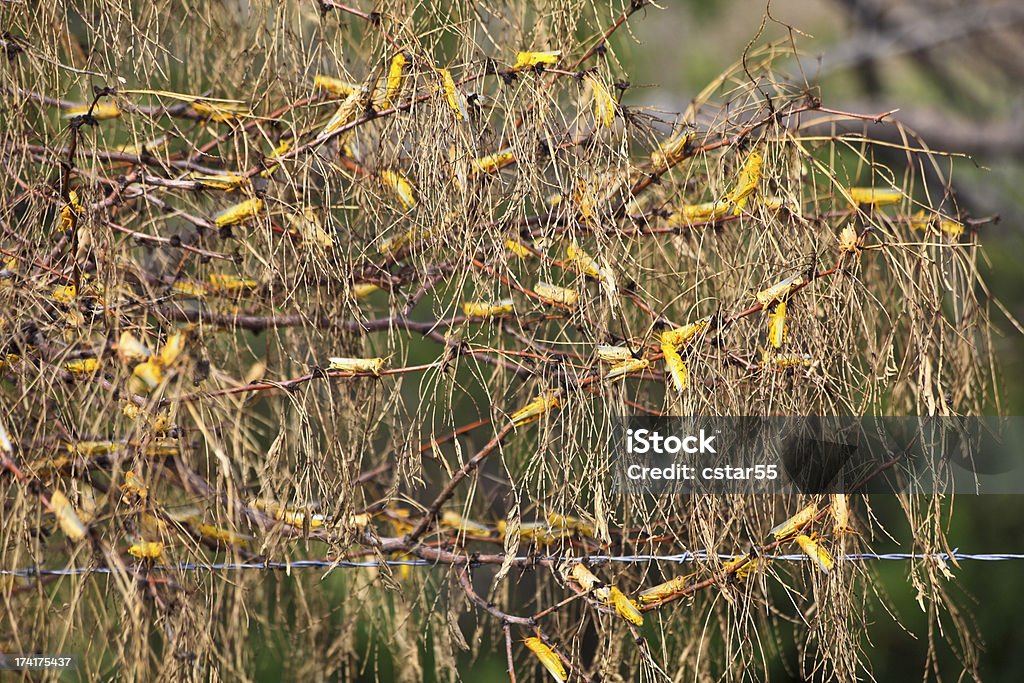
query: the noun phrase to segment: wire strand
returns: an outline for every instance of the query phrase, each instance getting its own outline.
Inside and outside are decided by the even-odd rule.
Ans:
[[[271,570],[358,568],[369,568],[385,566],[438,566],[438,563],[420,559],[348,561],[338,560],[306,560],[261,562],[183,563],[168,565],[155,565],[148,567],[148,571],[177,571],[181,572]],[[1003,561],[1024,560],[1024,553],[961,553],[956,549],[951,553],[849,553],[837,559],[854,562],[875,561],[896,561],[938,559],[945,561]],[[558,556],[547,556],[540,559],[557,561],[571,559],[592,563],[606,562],[627,563],[652,562],[684,563],[709,559],[713,555],[704,550],[672,555],[592,555],[575,558]],[[25,567],[16,569],[0,570],[0,575],[28,578],[42,576],[72,576],[114,573],[109,567],[67,567],[59,569],[46,569],[35,567]],[[811,559],[803,554],[774,554],[763,556],[774,561],[807,561]],[[716,554],[719,560],[726,561],[737,559],[738,555]],[[520,557],[516,560],[525,560],[530,558]]]

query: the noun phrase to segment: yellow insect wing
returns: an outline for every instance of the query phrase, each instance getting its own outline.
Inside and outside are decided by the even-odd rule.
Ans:
[[[150,360],[136,365],[133,370],[132,376],[129,382],[129,389],[132,393],[141,394],[145,394],[157,388],[163,380],[163,371],[161,365],[154,361]]]
[[[777,305],[775,311],[769,316],[769,341],[772,347],[777,349],[781,347],[784,341],[787,332],[786,317],[786,302],[780,301]]]
[[[834,565],[834,561],[830,553],[815,539],[806,535],[798,535],[795,540],[803,551],[820,570],[827,573],[833,569]]]
[[[353,296],[358,299],[363,299],[380,290],[380,286],[372,283],[355,283],[352,287],[351,291]]]
[[[605,378],[609,380],[620,378],[645,370],[649,367],[649,360],[645,358],[638,359],[636,358],[630,358],[616,364],[606,373]]]
[[[817,505],[813,503],[803,508],[790,518],[773,528],[770,532],[777,539],[784,539],[798,532],[810,522],[814,518],[817,513]]]
[[[463,305],[464,314],[468,317],[488,318],[501,316],[509,314],[513,312],[514,308],[512,300],[504,300],[496,303],[486,302],[465,302]]]
[[[549,392],[534,399],[511,415],[511,420],[514,426],[522,426],[538,419],[553,408],[559,408],[561,404],[559,398],[553,393]]]
[[[663,331],[660,337],[662,343],[671,345],[677,348],[691,341],[706,329],[710,324],[712,318],[706,318],[687,324],[677,328]]]
[[[675,596],[686,592],[690,581],[695,574],[689,574],[687,575],[674,577],[662,583],[642,591],[638,596],[638,600],[641,605],[650,604],[660,602],[669,597]]]
[[[516,62],[513,67],[514,69],[531,68],[540,65],[552,65],[558,62],[561,55],[561,51],[550,51],[530,52],[518,52]]]
[[[599,125],[609,128],[613,126],[616,114],[617,104],[615,100],[607,88],[601,80],[592,74],[588,74],[586,78],[590,88],[595,118]]]
[[[82,359],[78,359],[65,362],[63,366],[64,370],[74,375],[79,376],[90,375],[96,372],[100,366],[99,360],[95,358],[86,358]]]
[[[161,348],[157,358],[162,367],[168,367],[174,363],[181,355],[185,350],[186,337],[185,333],[181,331],[177,331],[169,336],[167,340]]]
[[[141,559],[152,560],[156,560],[160,558],[163,552],[164,544],[159,542],[152,541],[136,543],[129,547],[128,553],[134,557]]]
[[[643,617],[636,603],[625,595],[617,587],[613,586],[610,589],[609,600],[619,616],[625,620],[635,625],[639,626],[643,625],[644,621]]]
[[[50,507],[56,518],[62,530],[69,539],[76,542],[81,541],[87,534],[87,529],[80,519],[76,511],[64,494],[58,491],[53,491],[50,497]]]
[[[386,81],[385,95],[383,105],[386,108],[390,107],[395,99],[400,95],[405,79],[405,70],[408,63],[408,59],[404,53],[398,52],[393,57],[390,64]]]
[[[568,675],[565,668],[557,654],[538,637],[529,637],[523,641],[527,648],[530,649],[557,683],[565,683]]]
[[[377,357],[373,358],[360,358],[332,357],[328,359],[329,363],[329,369],[350,372],[368,372],[376,374],[383,368],[386,362],[384,358]]]
[[[574,307],[578,302],[579,296],[577,292],[573,290],[557,286],[544,282],[538,282],[534,287],[534,291],[541,299],[570,307]]]
[[[91,113],[91,116],[98,121],[113,119],[121,116],[121,110],[113,103],[98,103],[90,109],[90,105],[78,105],[67,108],[64,112],[64,118],[68,119]]]
[[[516,240],[508,239],[505,243],[506,248],[516,256],[522,259],[528,258],[533,255],[532,251],[524,245]]]
[[[393,192],[406,209],[412,209],[416,204],[416,200],[414,190],[412,184],[401,174],[395,171],[389,170],[384,170],[379,173],[381,182],[389,189]]]
[[[661,343],[661,347],[666,367],[668,370],[673,383],[678,393],[683,393],[688,385],[688,370],[682,358],[674,345],[665,343]]]
[[[764,306],[767,306],[774,302],[784,300],[789,296],[797,289],[805,284],[806,280],[802,275],[795,275],[765,289],[761,290],[755,294],[755,299]]]
[[[252,218],[258,214],[263,208],[263,200],[257,197],[246,200],[233,205],[223,210],[214,217],[214,222],[218,227],[222,227],[239,223]]]
[[[474,159],[471,164],[471,168],[474,173],[492,173],[514,162],[516,158],[514,153],[510,150],[505,150]]]
[[[904,197],[903,193],[894,189],[888,190],[870,187],[850,187],[848,193],[853,202],[858,205],[866,204],[878,207],[888,205],[899,203]]]
[[[358,90],[358,86],[344,80],[320,74],[314,75],[314,88],[324,91],[336,97],[346,97]]]

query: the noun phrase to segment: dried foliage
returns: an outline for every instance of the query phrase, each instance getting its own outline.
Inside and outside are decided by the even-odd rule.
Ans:
[[[995,400],[985,291],[977,272],[977,223],[960,214],[951,188],[919,180],[947,176],[955,157],[933,152],[901,127],[903,144],[875,144],[849,127],[898,126],[889,116],[830,111],[803,76],[790,43],[755,46],[677,115],[647,109],[608,39],[633,21],[669,15],[649,3],[387,3],[379,14],[332,2],[103,2],[5,3],[0,198],[2,410],[0,567],[81,567],[76,576],[3,577],[0,650],[80,653],[82,677],[245,679],[255,673],[260,650],[270,648],[296,680],[338,677],[458,678],[478,657],[496,651],[520,679],[544,667],[555,679],[652,680],[758,676],[796,639],[801,677],[850,679],[864,674],[867,624],[878,605],[870,568],[833,558],[875,539],[869,501],[732,496],[642,501],[615,491],[607,436],[615,417],[629,413],[723,415],[977,414]],[[295,561],[306,558],[429,561],[429,566],[388,565],[316,571],[191,571],[181,563]],[[586,567],[569,559],[594,552],[672,554],[688,550],[740,554],[736,561],[700,560],[685,578],[656,563]],[[904,498],[908,537],[922,551],[944,547],[938,498]],[[960,619],[944,600],[945,565],[916,562],[911,579],[934,624]],[[769,564],[755,555],[781,547],[808,551],[815,563]],[[947,638],[962,632],[965,666],[974,666],[966,629],[945,629]],[[773,536],[768,530],[810,504],[803,518]],[[853,520],[828,513],[849,502]]]

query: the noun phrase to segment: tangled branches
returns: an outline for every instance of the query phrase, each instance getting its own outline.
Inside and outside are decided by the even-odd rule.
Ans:
[[[11,618],[0,635],[6,651],[73,650],[93,676],[114,664],[128,677],[252,674],[259,646],[275,647],[296,677],[358,676],[362,666],[407,667],[403,676],[418,681],[428,665],[447,677],[491,647],[504,654],[511,677],[541,665],[559,679],[668,678],[710,666],[718,673],[770,666],[788,606],[800,625],[804,675],[850,678],[862,670],[862,628],[871,576],[831,556],[873,540],[867,499],[824,500],[738,496],[649,501],[630,498],[612,486],[611,424],[622,414],[751,415],[976,414],[994,401],[984,289],[976,270],[978,221],[959,214],[952,187],[919,180],[946,177],[953,157],[932,152],[887,115],[830,111],[811,87],[774,69],[793,49],[775,44],[751,50],[671,121],[636,100],[608,39],[649,4],[635,1],[611,12],[453,6],[368,12],[336,2],[239,7],[203,2],[190,9],[108,0],[85,12],[4,6],[8,60],[3,77],[2,321],[2,567],[65,565],[110,569],[110,574],[5,579],[0,593]],[[218,559],[248,561],[420,559],[433,567],[340,568],[322,577],[200,574],[181,564]],[[665,554],[708,549],[693,576],[665,576],[657,566],[596,567],[572,559],[598,551]],[[914,543],[925,552],[943,546],[936,501],[905,501]],[[939,616],[944,564],[920,561],[912,573],[920,595]],[[760,556],[782,546],[802,548],[816,561],[804,569],[776,568]],[[850,126],[895,126],[904,144],[875,144]],[[90,638],[97,623],[114,635],[108,642]]]

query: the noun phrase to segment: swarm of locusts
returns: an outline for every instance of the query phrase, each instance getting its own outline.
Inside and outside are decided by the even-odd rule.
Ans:
[[[542,671],[556,680],[671,680],[795,669],[815,678],[861,676],[872,570],[844,558],[877,539],[867,495],[647,498],[616,489],[609,431],[622,415],[957,415],[978,413],[993,400],[986,299],[977,268],[982,220],[961,214],[947,176],[955,156],[932,153],[907,131],[905,146],[873,144],[870,127],[900,125],[890,115],[830,110],[818,90],[792,76],[798,56],[786,46],[763,44],[674,113],[651,107],[650,89],[630,86],[629,61],[615,52],[623,26],[672,13],[641,1],[545,10],[397,3],[146,3],[106,0],[82,12],[61,6],[38,18],[28,3],[4,3],[0,230],[0,570],[36,569],[0,575],[0,651],[76,653],[84,676],[250,678],[269,652],[296,679],[469,675],[490,652],[514,681]],[[951,567],[921,560],[911,568],[912,590],[937,620]],[[945,548],[930,503],[904,505],[915,551]],[[594,556],[675,556],[690,552],[693,562],[608,562]],[[788,659],[778,630],[793,629],[797,660]],[[775,554],[802,554],[808,561],[772,561]]]

